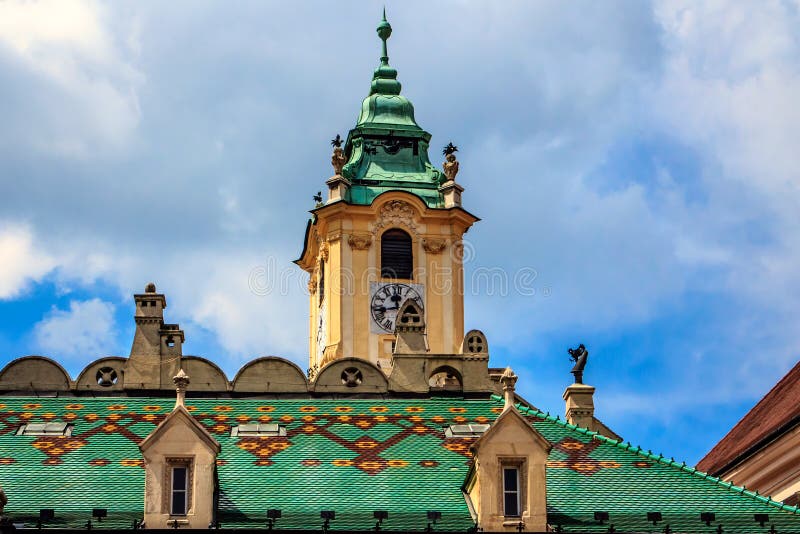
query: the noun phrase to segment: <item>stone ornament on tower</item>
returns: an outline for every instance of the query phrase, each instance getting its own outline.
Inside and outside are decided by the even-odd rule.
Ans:
[[[446,248],[447,244],[446,239],[430,238],[422,238],[422,244],[423,248],[427,253],[432,254],[439,254]]]
[[[369,249],[372,244],[373,239],[371,234],[351,234],[348,238],[348,243],[351,248],[355,250],[365,250]]]
[[[443,154],[445,157],[445,161],[443,164],[443,171],[448,181],[454,181],[459,170],[459,163],[456,158],[455,153],[459,150],[451,141],[443,150]]]
[[[334,171],[334,176],[341,176],[342,170],[347,160],[346,160],[342,146],[343,141],[338,133],[335,138],[331,140],[331,145],[334,147],[331,161]]]
[[[459,163],[456,158],[455,153],[459,149],[451,142],[442,150],[446,160],[443,164],[443,173],[447,180],[439,186],[439,190],[442,194],[444,199],[445,208],[461,207],[461,193],[465,189],[454,181],[459,170]]]
[[[345,199],[348,187],[351,185],[349,180],[342,175],[343,168],[347,162],[342,146],[343,140],[338,133],[335,138],[330,141],[333,148],[331,162],[335,175],[326,181],[329,190],[328,201],[333,202]],[[325,204],[320,201],[316,207],[320,207]]]

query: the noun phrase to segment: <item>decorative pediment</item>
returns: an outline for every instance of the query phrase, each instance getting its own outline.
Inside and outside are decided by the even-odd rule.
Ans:
[[[553,445],[537,431],[531,424],[515,407],[511,406],[504,410],[491,426],[472,446],[473,451],[478,455],[481,448],[491,443],[499,444],[506,454],[510,454],[513,449],[518,447],[522,450],[530,450],[531,445],[537,447],[546,457]],[[527,439],[521,440],[525,435]]]
[[[160,442],[162,438],[166,437],[170,430],[178,426],[183,426],[190,429],[197,437],[201,441],[216,455],[220,452],[221,446],[206,429],[206,428],[195,419],[191,415],[184,406],[177,406],[138,446],[144,455],[148,449]]]
[[[415,211],[411,204],[402,200],[391,200],[382,206],[379,212],[377,221],[373,229],[373,234],[377,234],[381,229],[386,228],[400,226],[407,228],[417,234],[418,232],[414,219]]]

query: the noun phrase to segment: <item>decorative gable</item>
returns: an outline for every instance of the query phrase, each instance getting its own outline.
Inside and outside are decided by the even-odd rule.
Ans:
[[[180,370],[174,380],[179,390],[175,409],[138,445],[144,459],[145,477],[145,506],[144,521],[147,528],[166,528],[170,527],[207,528],[214,520],[214,497],[216,482],[216,460],[221,448],[205,427],[192,417],[183,404],[185,389],[189,382],[188,377]]]
[[[477,517],[478,526],[486,531],[517,531],[521,524],[525,530],[538,532],[546,530],[547,520],[546,479],[546,465],[552,445],[512,406],[506,406],[503,412],[490,427],[473,445],[474,465],[467,482],[466,487]]]

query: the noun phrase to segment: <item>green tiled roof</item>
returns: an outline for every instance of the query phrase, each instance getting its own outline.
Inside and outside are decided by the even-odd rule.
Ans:
[[[663,532],[665,525],[678,532],[716,532],[720,524],[726,532],[767,532],[772,523],[779,532],[800,532],[800,517],[797,507],[785,505],[706,475],[687,465],[572,425],[542,412],[520,406],[521,413],[535,418],[534,426],[554,445],[548,461],[547,482],[548,522],[554,525],[561,525],[564,531],[607,532],[609,523],[602,527],[594,518],[594,511],[606,511],[618,531],[646,531]],[[664,520],[655,526],[646,521],[646,513],[660,511]],[[717,520],[709,526],[699,520],[702,512],[714,512]],[[754,520],[754,514],[768,514],[770,521],[763,529]]]
[[[265,524],[267,508],[280,508],[283,515],[276,526],[283,528],[320,528],[320,510],[336,510],[332,530],[374,528],[373,510],[387,510],[390,518],[382,524],[385,530],[425,529],[427,509],[443,512],[437,530],[466,530],[474,524],[461,489],[469,468],[469,439],[445,438],[444,429],[449,424],[493,421],[503,406],[499,399],[434,398],[430,399],[214,399],[188,399],[189,410],[223,446],[218,459],[220,521],[223,527],[258,527]],[[20,398],[0,398],[0,483],[10,499],[5,511],[16,521],[34,522],[40,508],[55,508],[56,520],[51,526],[83,527],[93,508],[108,508],[109,517],[96,527],[126,527],[143,514],[144,472],[137,444],[172,410],[172,398]],[[568,531],[607,531],[592,518],[595,511],[608,511],[617,530],[661,530],[668,522],[673,530],[713,533],[719,523],[728,531],[766,532],[772,523],[780,531],[800,531],[800,515],[794,509],[705,477],[689,468],[564,423],[538,411],[521,407],[522,412],[553,445],[547,472],[548,521]],[[22,423],[58,421],[73,423],[72,437],[31,437],[14,435]],[[286,426],[286,437],[231,437],[230,426],[248,422],[276,422]],[[661,511],[665,520],[655,528],[644,519],[647,511]],[[718,520],[709,527],[699,521],[699,512],[714,511]],[[755,513],[768,513],[771,521],[763,530],[752,520]]]

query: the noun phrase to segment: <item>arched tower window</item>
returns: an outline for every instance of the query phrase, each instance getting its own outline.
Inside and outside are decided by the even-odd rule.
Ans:
[[[320,260],[318,289],[319,295],[319,305],[321,305],[323,301],[324,297],[325,283],[325,264],[324,260]]]
[[[385,232],[381,238],[381,276],[387,278],[412,279],[413,264],[412,241],[410,235],[404,231],[399,229],[392,229]]]

